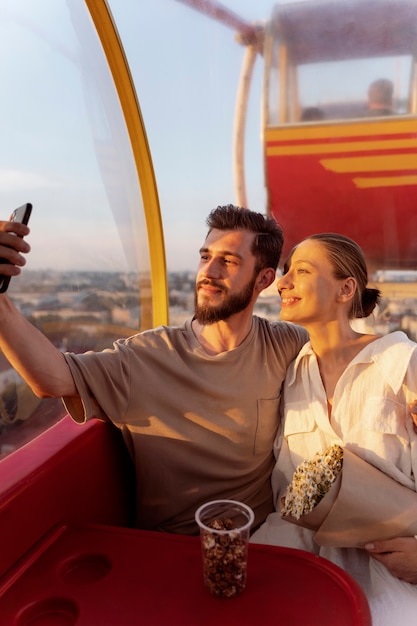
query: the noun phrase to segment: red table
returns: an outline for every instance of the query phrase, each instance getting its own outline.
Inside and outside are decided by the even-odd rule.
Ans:
[[[27,554],[0,582],[0,622],[8,626],[205,626],[265,626],[282,624],[288,626],[360,626],[371,624],[366,600],[358,586],[345,572],[326,560],[302,551],[251,544],[249,550],[247,587],[242,594],[232,599],[222,599],[211,596],[203,585],[202,562],[199,538],[95,525],[75,526],[62,525],[54,529]]]

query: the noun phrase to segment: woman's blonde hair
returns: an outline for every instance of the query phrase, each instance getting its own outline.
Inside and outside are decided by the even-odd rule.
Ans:
[[[364,318],[371,314],[375,307],[379,304],[381,297],[381,292],[377,289],[367,287],[368,281],[368,273],[365,258],[362,250],[358,244],[353,240],[343,235],[336,233],[318,233],[308,237],[303,241],[310,240],[318,241],[325,249],[328,258],[333,267],[335,279],[343,279],[351,277],[355,279],[357,286],[354,296],[349,316],[351,319],[356,318]]]

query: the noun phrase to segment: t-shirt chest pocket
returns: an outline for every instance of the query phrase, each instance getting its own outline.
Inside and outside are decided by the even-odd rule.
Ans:
[[[279,413],[280,395],[279,397],[268,399],[258,399],[257,404],[257,419],[254,446],[254,454],[272,454],[273,444],[277,431],[280,418]]]

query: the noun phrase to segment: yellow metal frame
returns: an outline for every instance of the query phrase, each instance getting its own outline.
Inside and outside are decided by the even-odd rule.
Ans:
[[[121,105],[132,147],[143,200],[150,255],[152,290],[152,310],[153,326],[167,324],[169,315],[167,275],[163,231],[158,194],[150,150],[136,92],[122,44],[119,37],[109,8],[105,0],[84,0],[87,6],[101,42],[111,72]]]

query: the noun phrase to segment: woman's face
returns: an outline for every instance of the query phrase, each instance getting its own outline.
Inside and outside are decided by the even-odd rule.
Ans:
[[[289,261],[288,271],[278,280],[277,285],[282,301],[281,306],[281,319],[306,326],[312,323],[334,321],[340,308],[337,305],[343,288],[344,280],[339,280],[334,277],[334,270],[327,256],[325,248],[321,243],[315,240],[307,240],[300,243],[295,249]]]

